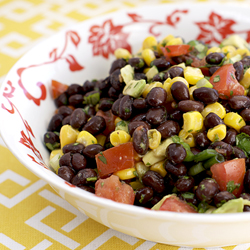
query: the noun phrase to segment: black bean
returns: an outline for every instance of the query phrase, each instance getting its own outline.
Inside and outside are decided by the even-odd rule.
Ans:
[[[103,111],[105,112],[106,111],[110,110],[112,108],[114,101],[114,99],[110,98],[104,98],[100,99],[100,100],[98,108]]]
[[[97,174],[94,169],[86,168],[81,170],[72,178],[71,182],[72,184],[77,186],[80,185],[84,185],[94,183],[97,179]]]
[[[152,68],[152,66],[156,66],[160,72],[161,71],[168,69],[170,66],[170,62],[168,61],[167,60],[165,57],[160,57],[162,58],[158,58],[152,61],[150,65]]]
[[[250,109],[243,109],[240,113],[240,115],[247,124],[250,123]]]
[[[132,57],[134,58],[130,58],[128,61],[128,65],[129,64],[136,70],[138,70],[144,67],[145,63],[143,59],[138,57]]]
[[[180,144],[176,143],[172,143],[167,147],[166,151],[166,155],[169,161],[170,160],[175,165],[183,162],[183,161],[186,157],[186,151],[184,147]]]
[[[69,100],[69,105],[73,106],[74,107],[79,107],[83,106],[82,103],[83,105],[83,100],[84,98],[82,94],[77,94],[70,96],[68,102]]]
[[[148,93],[146,97],[146,101],[150,106],[155,107],[163,105],[165,102],[167,97],[167,93],[166,93],[165,89],[164,89],[160,87],[154,87],[156,88],[152,88],[149,93]]]
[[[76,153],[72,155],[72,161],[71,159],[72,167],[77,171],[78,171],[82,169],[86,168],[87,164],[87,160],[86,159],[82,154]]]
[[[171,77],[172,79],[179,76],[179,77],[183,77],[184,75],[184,71],[182,67],[174,66],[172,67],[168,70],[168,71],[170,75],[170,79]]]
[[[204,201],[205,202],[210,203],[215,195],[219,192],[219,186],[217,182],[213,179],[211,178],[207,178],[203,180],[202,180],[199,184],[196,190],[196,196],[200,201]]]
[[[250,192],[250,170],[248,169],[245,174],[243,183],[245,191],[248,193]]]
[[[197,101],[187,100],[183,100],[178,103],[178,109],[184,113],[191,111],[197,111],[202,112],[203,108],[204,110],[204,106],[201,102]]]
[[[55,99],[55,103],[56,107],[64,106],[68,104],[68,97],[66,93],[65,92],[61,94]]]
[[[161,72],[153,76],[152,81],[153,82],[157,82],[155,81],[159,82],[163,82],[169,77],[169,73],[167,72]]]
[[[87,105],[84,107],[84,111],[88,117],[90,117],[95,116],[96,112],[95,107],[92,105]]]
[[[149,145],[149,141],[147,133],[147,130],[144,126],[140,126],[136,128],[133,133],[133,146],[136,152],[140,155],[145,155],[147,153]]]
[[[207,129],[213,128],[214,127],[220,124],[224,124],[223,120],[216,114],[212,112],[210,113],[205,117],[204,121],[204,125],[206,128]]]
[[[134,80],[138,80],[145,79],[143,80],[147,81],[147,76],[143,73],[136,72],[134,75]]]
[[[176,109],[178,110],[175,110],[169,114],[170,119],[171,119],[177,122],[181,122],[182,124],[183,118],[183,114],[180,110]]]
[[[74,175],[74,171],[69,167],[65,166],[61,166],[58,170],[58,176],[65,180],[69,182],[71,182],[72,179]]]
[[[166,160],[164,163],[164,166],[167,171],[168,172],[178,177],[186,175],[187,171],[187,167],[182,163],[175,165],[170,162],[171,161]]]
[[[121,92],[117,90],[111,86],[108,91],[108,95],[110,98],[117,99],[120,93]]]
[[[245,200],[249,200],[250,202],[250,194],[248,193],[242,193],[242,195],[241,193],[239,197],[245,199]],[[243,212],[249,212],[250,210],[250,206],[246,205],[244,205]]]
[[[72,167],[72,162],[71,164],[72,158],[72,156],[70,152],[64,154],[60,157],[59,162],[59,166],[65,166]]]
[[[195,89],[193,92],[193,96],[194,100],[202,102],[205,104],[211,104],[217,102],[219,99],[219,95],[217,91],[215,89],[211,88],[203,87],[202,87]]]
[[[128,125],[129,134],[132,136],[134,132],[134,131],[137,127],[142,126],[147,130],[149,130],[151,128],[149,124],[143,121],[132,121],[134,122],[130,122]]]
[[[225,56],[223,53],[217,52],[213,52],[215,53],[209,53],[206,57],[205,59],[207,63],[214,65],[217,65],[221,63]]]
[[[186,202],[195,205],[193,206],[197,206],[198,205],[198,201],[194,194],[189,192],[186,192],[178,194],[178,197],[182,200],[186,201]]]
[[[130,116],[131,117],[133,110],[133,98],[127,95],[126,94],[123,98],[122,96],[119,106],[119,117],[123,120],[129,120]]]
[[[92,134],[93,135],[99,134],[100,133],[104,131],[106,127],[106,122],[104,118],[100,116],[94,116],[84,125],[83,130],[85,130]]]
[[[150,199],[152,199],[154,192],[152,188],[150,187],[143,187],[141,188],[136,191],[135,200],[138,203],[136,204],[141,204],[143,205],[147,203]]]
[[[207,133],[205,132],[198,132],[196,136],[195,137],[195,142],[198,147],[203,149],[208,147],[210,144],[211,143],[207,136]]]
[[[83,94],[83,89],[81,85],[74,83],[70,85],[69,86],[67,90],[68,95],[70,96],[76,94]]]
[[[158,193],[162,193],[165,190],[164,179],[160,174],[154,171],[150,170],[143,175],[142,180],[143,184],[150,187],[155,191]]]
[[[156,126],[159,125],[166,120],[167,113],[165,108],[163,107],[155,107],[157,108],[152,108],[148,110],[146,116],[146,120],[151,124]]]
[[[62,122],[64,117],[63,116],[59,114],[55,114],[55,116],[54,114],[50,120],[47,130],[47,131],[56,132],[54,131],[59,132],[62,126]]]
[[[104,151],[104,147],[102,145],[98,144],[93,144],[86,146],[83,150],[83,155],[89,158],[90,158],[94,159],[96,154],[101,153],[99,152]]]
[[[110,76],[107,77],[99,82],[98,83],[98,87],[100,91],[106,91],[104,92],[109,91],[107,90],[111,87],[110,80]]]
[[[247,125],[243,126],[240,130],[241,133],[244,133],[249,135],[250,137],[250,125]]]
[[[219,207],[221,206],[225,203],[230,200],[235,199],[235,196],[231,193],[227,191],[222,191],[220,192],[215,195],[213,200],[215,205],[217,206],[215,207]]]
[[[112,86],[115,90],[119,91],[123,90],[123,89],[125,85],[121,76],[120,69],[116,69],[110,76],[110,82]]]
[[[141,110],[145,109],[147,106],[146,99],[144,98],[136,98],[138,99],[134,99],[133,103],[133,107],[136,109]]]
[[[244,67],[242,62],[240,61],[238,61],[233,64],[233,65],[235,69],[235,75],[238,82],[241,81],[244,75]]]
[[[60,142],[59,135],[56,133],[49,131],[44,134],[43,140],[47,148],[52,151],[52,150],[60,148]]]
[[[139,114],[134,116],[131,120],[131,122],[136,121],[145,121],[146,119],[146,117],[147,113],[145,112],[143,112]]]
[[[226,135],[226,136],[223,140],[224,142],[233,146],[236,144],[236,136],[238,133],[235,129],[231,128],[227,130]]]
[[[124,59],[116,59],[116,60],[112,62],[111,67],[109,71],[109,74],[112,74],[115,70],[123,68],[125,66],[126,66],[127,63],[126,62]]]
[[[210,145],[209,148],[215,149],[217,152],[221,154],[227,158],[230,158],[233,153],[233,149],[231,145],[226,143],[222,141],[216,141]]]
[[[195,155],[196,155],[201,152],[201,150],[195,147],[191,147],[191,152]]]
[[[194,180],[194,178],[190,176],[182,176],[177,180],[176,185],[176,187],[179,192],[187,192],[193,188],[195,183]]]
[[[190,97],[188,88],[187,87],[184,83],[180,81],[177,81],[173,83],[171,87],[171,93],[173,97],[176,101],[189,100]]]
[[[84,185],[78,185],[78,187],[85,191],[89,192],[94,194],[95,193],[95,189],[92,187]]]
[[[73,129],[78,129],[80,128],[87,123],[88,118],[86,114],[83,109],[79,108],[78,108],[74,110],[70,117],[70,123],[71,127],[75,128]]]
[[[248,96],[240,95],[238,96],[234,96],[229,99],[228,102],[231,108],[235,110],[245,109],[250,107],[250,98]]]
[[[70,107],[66,106],[62,106],[58,108],[58,114],[62,115],[64,118],[72,114],[73,111]]]
[[[242,158],[247,159],[247,157],[244,151],[238,147],[236,146],[234,146],[233,149],[234,154],[235,158]]]
[[[82,154],[83,152],[83,150],[85,147],[83,144],[79,143],[72,143],[65,145],[62,149],[62,150],[64,154],[69,153],[69,152],[75,154],[73,153],[78,153]]]
[[[211,76],[221,67],[217,66],[212,66],[214,67],[210,67],[209,70],[209,75]]]
[[[111,109],[112,113],[116,116],[119,116],[119,108],[121,100],[121,98],[120,98],[116,100],[113,104]]]
[[[70,115],[66,117],[65,117],[62,122],[62,126],[66,125],[70,125]]]
[[[83,84],[83,87],[82,88],[84,93],[86,93],[94,90],[96,83],[93,81],[86,80]]]
[[[250,67],[250,56],[245,56],[241,61],[243,65],[244,68],[246,69]]]
[[[165,139],[174,135],[178,135],[180,131],[180,127],[178,123],[174,121],[170,120],[168,120],[160,124],[157,128],[157,130],[161,133],[161,137],[164,139]]]

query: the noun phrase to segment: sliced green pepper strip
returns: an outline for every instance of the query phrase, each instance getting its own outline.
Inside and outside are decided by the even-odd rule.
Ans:
[[[208,169],[213,165],[217,163],[220,163],[225,161],[225,159],[223,155],[218,153],[216,153],[218,154],[205,161],[203,165],[205,169]]]
[[[193,176],[194,176],[206,170],[205,169],[203,166],[202,162],[197,163],[196,165],[194,165],[189,169],[188,174],[188,175]]]
[[[194,156],[194,161],[197,162],[208,160],[209,158],[213,157],[218,154],[216,150],[212,149],[207,149],[203,150],[203,151],[199,153]]]

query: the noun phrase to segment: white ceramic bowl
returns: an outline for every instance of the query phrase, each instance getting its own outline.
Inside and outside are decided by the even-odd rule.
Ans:
[[[170,212],[154,211],[129,205],[120,204],[106,199],[101,198],[68,184],[62,179],[48,169],[49,154],[43,144],[43,136],[55,108],[50,91],[50,85],[52,79],[68,84],[73,83],[83,83],[86,79],[90,79],[106,77],[111,63],[114,58],[112,54],[117,47],[131,48],[134,53],[139,49],[144,38],[153,34],[160,39],[168,34],[179,35],[187,41],[193,39],[202,39],[208,42],[218,43],[229,34],[236,33],[250,41],[250,6],[240,4],[227,4],[205,3],[199,4],[188,3],[184,4],[170,4],[125,10],[120,12],[113,13],[83,22],[57,34],[34,48],[19,60],[9,73],[6,78],[1,89],[0,100],[1,134],[6,144],[16,157],[31,171],[39,177],[48,182],[58,194],[89,217],[109,227],[124,233],[147,240],[174,245],[197,247],[206,247],[232,245],[250,242],[250,213],[210,215],[204,214],[186,214]]]

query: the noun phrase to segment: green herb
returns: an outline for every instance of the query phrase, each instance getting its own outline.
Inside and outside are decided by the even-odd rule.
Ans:
[[[189,132],[187,133],[190,133],[194,130],[191,129],[187,131]]]
[[[137,177],[139,177],[137,171],[135,171],[137,170],[133,171],[133,174]]]
[[[230,96],[233,96],[233,91],[231,90],[230,92]]]
[[[240,184],[235,184],[234,181],[229,181],[227,184],[227,191],[231,193],[237,188],[237,190],[240,186]]]
[[[125,113],[129,113],[130,111],[130,109],[129,108],[125,108]]]
[[[104,182],[101,182],[101,187],[105,186],[104,185]]]
[[[234,80],[235,78],[233,74],[234,73],[231,73],[231,76]]]
[[[145,164],[148,166],[152,165],[148,162]]]
[[[236,146],[243,150],[247,155],[250,155],[250,137],[249,135],[244,133],[241,133],[236,136]]]
[[[214,141],[219,141],[219,137],[218,134],[215,134],[215,138]]]
[[[220,76],[218,75],[216,75],[213,80],[214,83],[215,81],[215,83],[220,81]]]
[[[152,50],[157,50],[157,46],[155,45],[151,47],[154,49]]]
[[[166,48],[167,52],[171,52],[171,51],[167,46]]]
[[[243,119],[242,118],[237,122],[240,123],[241,123]]]
[[[192,65],[190,64],[194,61],[190,58],[189,57],[186,61],[187,66],[188,65]]]
[[[85,179],[89,182],[92,182],[97,180],[97,177],[89,177]]]
[[[98,159],[104,163],[105,164],[107,164],[107,161],[102,152],[98,153],[101,155],[97,157],[99,158]]]
[[[142,203],[146,195],[145,194],[141,194],[141,196],[139,202]]]

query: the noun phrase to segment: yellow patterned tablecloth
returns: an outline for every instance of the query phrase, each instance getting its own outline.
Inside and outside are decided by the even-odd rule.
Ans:
[[[21,164],[4,145],[0,139],[0,250],[21,250],[25,249],[40,250],[70,249],[83,250],[103,249],[154,250],[160,249],[179,250],[183,249],[191,250],[191,248],[168,246],[131,237],[108,228],[90,219],[81,213],[57,195],[48,184],[34,175]],[[172,1],[162,0],[95,0],[0,0],[0,84],[11,67],[25,52],[45,38],[68,26],[95,16],[125,8],[133,8],[141,5],[166,3]],[[250,244],[221,248],[213,248],[213,250],[226,249],[245,250],[250,248]]]

